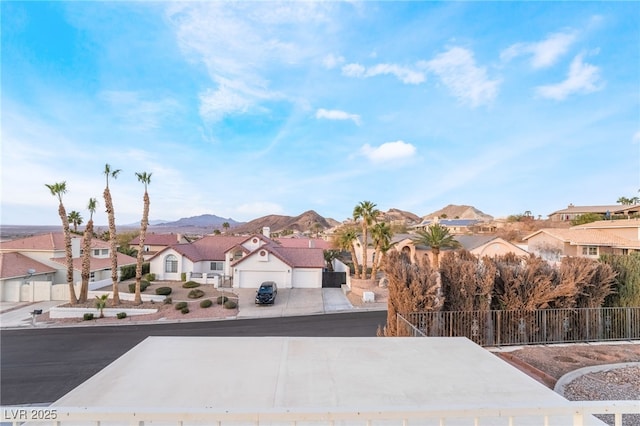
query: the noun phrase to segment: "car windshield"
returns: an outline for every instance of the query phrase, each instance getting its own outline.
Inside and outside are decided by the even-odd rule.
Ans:
[[[272,286],[261,286],[259,289],[259,293],[271,293],[272,291]]]

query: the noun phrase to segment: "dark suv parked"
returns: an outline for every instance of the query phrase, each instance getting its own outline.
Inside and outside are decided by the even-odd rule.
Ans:
[[[275,282],[271,281],[267,281],[262,283],[256,293],[255,304],[274,304],[277,294],[277,286]]]

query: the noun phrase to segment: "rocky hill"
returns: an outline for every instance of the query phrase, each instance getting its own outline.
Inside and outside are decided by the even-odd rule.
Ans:
[[[488,222],[494,220],[493,216],[486,214],[472,206],[464,205],[453,205],[451,204],[443,208],[427,215],[423,216],[423,219],[428,220],[432,219],[435,217],[445,217],[449,219],[473,219]]]
[[[393,208],[392,208],[387,211],[382,213],[382,219],[384,222],[395,223],[401,222],[407,225],[411,225],[416,224],[421,222],[421,218],[413,213]]]
[[[232,232],[237,234],[250,233],[261,233],[264,227],[269,227],[272,233],[277,233],[285,230],[289,230],[301,232],[313,231],[316,223],[324,230],[328,229],[338,224],[338,222],[332,219],[328,219],[321,216],[312,209],[297,216],[269,215],[258,218],[236,227],[232,227]]]
[[[230,218],[224,218],[210,214],[205,214],[203,215],[195,216],[186,218],[182,218],[176,221],[170,222],[164,222],[152,226],[157,228],[166,227],[171,228],[188,227],[192,227],[218,228],[222,228],[222,223],[228,222],[231,228],[244,224],[241,222],[237,222]]]

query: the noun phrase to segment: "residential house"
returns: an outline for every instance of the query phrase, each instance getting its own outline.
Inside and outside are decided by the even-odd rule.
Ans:
[[[599,221],[572,227],[568,229],[548,228],[542,229],[523,238],[528,242],[529,251],[549,260],[558,260],[562,257],[571,256],[597,258],[602,254],[628,254],[632,252],[640,252],[640,219],[628,219],[624,220],[611,220]]]
[[[556,211],[548,215],[553,222],[563,221],[567,222],[573,220],[582,215],[589,214],[596,214],[601,215],[603,219],[610,217],[622,215],[628,217],[635,215],[640,214],[640,205],[613,205],[579,206],[575,206],[571,204],[565,209]]]
[[[458,235],[472,233],[474,229],[484,222],[477,219],[443,219],[436,217],[432,219],[427,219],[412,227],[417,230],[427,230],[430,225],[437,224],[443,227],[447,228],[452,235]]]
[[[49,233],[8,241],[0,242],[0,253],[2,257],[2,269],[0,273],[0,298],[4,301],[63,300],[68,300],[66,253],[63,233]],[[91,288],[97,288],[109,285],[111,281],[111,271],[110,248],[108,243],[97,239],[92,239],[90,261],[91,265],[90,274]],[[81,282],[82,257],[82,236],[72,235],[71,243],[74,272],[73,279],[78,289]],[[136,259],[118,252],[118,266],[131,265],[136,264]],[[27,290],[19,288],[26,285],[34,287]]]
[[[512,253],[518,256],[527,256],[530,254],[525,249],[494,235],[455,235],[454,239],[460,243],[460,246],[476,256],[481,257],[487,256],[492,257]],[[416,245],[413,239],[417,235],[406,234],[396,236],[392,242],[393,247],[398,251],[406,254],[412,262],[425,256],[432,260],[432,256],[431,247],[419,244]],[[451,250],[443,248],[441,253]]]
[[[172,233],[162,234],[150,233],[145,235],[145,240],[143,250],[143,256],[144,260],[148,260],[157,253],[174,244],[180,244],[189,243],[189,240],[181,234],[176,234]],[[138,235],[128,244],[133,248],[137,250],[139,245],[140,239]]]
[[[322,284],[322,275],[325,265],[323,249],[313,246],[321,241],[310,239],[294,243],[294,239],[283,239],[276,241],[268,238],[268,228],[264,233],[250,236],[236,236],[208,235],[197,241],[186,244],[176,244],[161,251],[150,258],[150,270],[160,280],[180,280],[183,273],[187,277],[197,276],[229,278],[233,288],[258,288],[263,281],[274,281],[282,288],[320,288]]]

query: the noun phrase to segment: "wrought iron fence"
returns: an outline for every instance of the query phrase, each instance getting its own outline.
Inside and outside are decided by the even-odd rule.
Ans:
[[[445,337],[466,337],[483,346],[498,346],[555,343],[627,340],[640,339],[640,307],[610,308],[551,309],[528,311],[466,311],[421,312],[398,315],[398,331],[403,330],[402,335]]]

